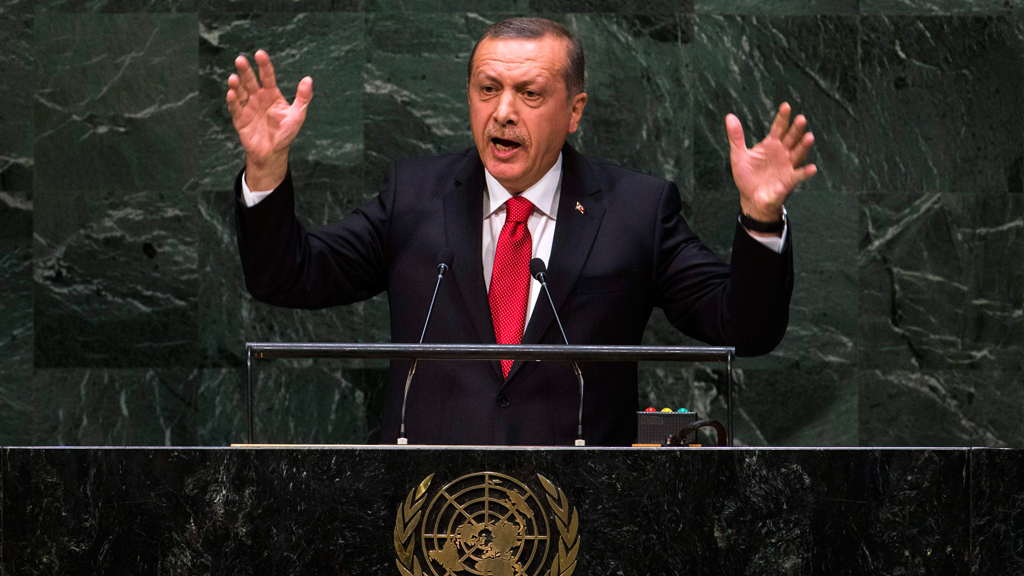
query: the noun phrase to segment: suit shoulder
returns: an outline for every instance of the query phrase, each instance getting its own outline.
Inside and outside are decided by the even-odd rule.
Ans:
[[[673,184],[669,180],[633,169],[624,167],[602,159],[586,157],[591,169],[603,188],[610,193],[627,193],[634,197],[643,197],[657,200],[668,185]]]
[[[475,160],[471,154],[475,153],[475,148],[469,148],[464,150],[436,155],[397,160],[392,165],[396,182],[396,189],[401,190],[411,189],[420,192],[428,192],[437,193],[443,191],[456,175],[465,167],[466,163]]]

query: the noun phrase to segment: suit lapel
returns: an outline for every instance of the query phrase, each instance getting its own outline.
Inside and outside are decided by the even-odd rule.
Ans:
[[[493,345],[496,341],[482,268],[483,198],[484,169],[474,149],[468,153],[465,165],[456,176],[451,189],[444,197],[444,225],[447,245],[455,254],[451,272],[455,275],[464,303],[481,343]],[[499,362],[492,360],[491,364],[499,379],[503,379]]]
[[[593,195],[600,189],[589,171],[589,165],[567,143],[563,148],[563,166],[562,183],[553,242],[548,265],[547,282],[555,307],[560,310],[581,272],[587,259],[605,213],[605,208]],[[549,329],[558,330],[547,297],[543,292],[539,295],[522,340],[522,344],[538,344]],[[517,361],[513,365],[505,385],[511,381],[524,363]],[[583,213],[576,208],[577,203],[583,208]],[[577,341],[570,344],[582,344]]]

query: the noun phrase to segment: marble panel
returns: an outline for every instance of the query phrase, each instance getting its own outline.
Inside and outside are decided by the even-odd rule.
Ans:
[[[394,543],[395,511],[411,489],[431,474],[430,495],[457,478],[484,470],[509,475],[539,494],[538,472],[560,488],[579,517],[578,573],[652,574],[656,573],[719,574],[964,574],[969,568],[969,498],[966,451],[848,450],[810,451],[774,450],[382,450],[349,448],[338,450],[8,450],[4,461],[5,563],[25,574],[42,574],[55,565],[78,572],[109,570],[121,573],[321,573],[396,574]]]
[[[35,300],[35,366],[40,367],[126,367],[193,366],[198,362],[197,332],[197,260],[198,210],[181,192],[48,192],[35,194]]]
[[[298,82],[307,75],[313,78],[313,94],[303,126],[290,150],[290,169],[297,185],[329,189],[344,186],[344,169],[359,165],[363,158],[363,100],[361,72],[365,58],[363,15],[346,13],[302,13],[298,14],[263,14],[248,16],[229,14],[204,15],[199,24],[199,38],[202,136],[199,185],[202,190],[230,190],[238,173],[244,166],[244,154],[225,102],[228,76],[235,72],[234,58],[244,53],[255,67],[253,53],[260,47],[268,52],[274,65],[277,83],[286,101],[293,102]]]
[[[360,363],[320,360],[295,367],[278,361],[270,362],[262,361],[254,364],[254,440],[258,442],[292,444],[365,444],[379,441],[385,382],[387,371],[386,367],[360,367]],[[245,369],[204,369],[198,395],[199,407],[198,445],[221,446],[247,442]]]
[[[365,112],[363,128],[366,145],[366,187],[375,187],[383,181],[390,163],[400,159],[431,155],[462,149],[472,145],[466,90],[466,67],[471,50],[484,29],[504,15],[485,13],[437,13],[423,14],[378,13],[366,15],[367,61],[363,71]]]
[[[857,339],[863,353],[858,362],[859,367],[900,370],[961,368],[1018,371],[1024,339],[1024,199],[1019,195],[914,194],[896,195],[878,193],[858,196],[861,209],[860,316]]]
[[[830,14],[858,14],[858,2],[864,0],[696,0],[696,13],[754,15],[807,15]]]
[[[4,567],[12,574],[53,574],[56,568],[77,573],[137,574],[252,574],[243,568],[259,555],[261,546],[243,533],[250,521],[246,491],[252,471],[250,455],[242,452],[153,450],[128,449],[99,452],[80,448],[48,451],[4,451],[5,516]],[[72,519],[67,530],[61,529],[61,518]],[[14,531],[12,522],[21,523],[21,529]],[[265,519],[277,527],[279,519]],[[103,456],[116,453],[116,459]],[[14,502],[22,503],[15,511]]]
[[[364,302],[321,310],[300,310],[275,307],[254,300],[246,291],[238,254],[232,192],[203,192],[200,202],[201,223],[199,257],[200,274],[199,301],[199,345],[205,366],[243,366],[245,358],[245,341],[297,342],[390,342],[390,317],[386,294],[381,294]],[[326,190],[303,186],[296,190],[296,215],[309,230],[341,219],[361,203],[366,194],[362,189],[362,172],[357,169],[336,170],[332,180],[340,186]]]
[[[530,0],[530,8],[533,13],[541,15],[571,13],[613,13],[618,14],[659,15],[681,13],[692,13],[694,9],[694,0],[627,0],[623,1],[607,0]]]
[[[565,23],[576,32],[585,49],[587,66],[586,90],[588,100],[579,130],[569,140],[579,151],[636,170],[672,180],[682,189],[693,189],[692,65],[689,47],[693,31],[693,17],[685,14],[651,15],[572,14],[565,17]]]
[[[976,575],[993,574],[1024,574],[1024,494],[1017,488],[1018,480],[1024,473],[1024,452],[1017,450],[999,450],[975,449],[970,452],[971,522],[971,573]]]
[[[23,417],[19,441],[26,445],[178,446],[196,444],[197,393],[200,377],[199,370],[178,368],[166,369],[77,369],[37,369],[28,388],[29,412]]]
[[[3,110],[0,116],[0,191],[31,191],[33,169],[33,157],[32,94],[34,58],[32,48],[32,14],[28,7],[14,3],[3,3],[0,7],[0,76],[5,80],[0,85],[0,100],[3,104]]]
[[[984,14],[1008,14],[1015,6],[1018,0],[860,0],[860,11],[865,14],[874,13],[924,15]]]
[[[953,17],[869,16],[862,18],[859,69],[861,92],[855,111],[862,120],[850,145],[859,160],[863,179],[860,190],[890,194],[896,192],[1021,193],[1022,134],[1024,130],[1024,114],[1019,105],[1024,87],[1024,34],[1015,20],[1007,17]]]
[[[34,26],[36,69],[34,92],[34,131],[35,189],[38,194],[68,195],[69,191],[117,190],[124,193],[157,190],[179,192],[193,185],[196,177],[197,121],[198,102],[196,40],[197,24],[195,15],[139,14],[48,14],[37,15]]]
[[[0,394],[0,445],[21,444],[21,421],[33,409],[26,393],[31,380],[33,367],[32,266],[31,236],[32,232],[32,201],[28,192],[0,192],[0,295]]]
[[[124,13],[195,12],[197,8],[197,0],[34,0],[35,9],[40,12],[85,13]]]
[[[241,15],[292,14],[319,12],[361,12],[364,8],[365,0],[192,0],[197,6],[200,13],[205,16],[229,14]]]
[[[447,0],[365,0],[365,12],[445,13],[466,12],[496,14],[501,13],[507,16],[526,15],[530,8],[530,0],[459,0],[455,1]]]
[[[824,366],[782,370],[749,369],[744,358],[735,363],[733,387],[735,446],[858,446],[858,412],[859,390],[847,367]],[[725,370],[721,365],[643,365],[639,372],[639,409],[668,407],[676,410],[683,407],[726,425],[728,418]],[[717,445],[716,435],[702,430],[698,442],[708,447]]]
[[[735,113],[743,125],[748,147],[765,137],[781,102],[789,102],[795,114],[804,114],[808,119],[808,128],[817,137],[808,161],[817,164],[819,173],[801,188],[805,190],[837,192],[858,190],[860,185],[860,160],[854,150],[854,128],[863,121],[857,108],[858,92],[857,60],[859,35],[858,18],[852,16],[760,17],[739,17],[699,14],[696,18],[696,31],[692,50],[695,80],[694,109],[694,166],[696,190],[717,193],[723,190],[734,190],[724,121],[727,113]]]
[[[926,370],[922,371],[896,370],[856,370],[852,377],[859,387],[860,444],[867,446],[945,446],[1024,447],[1024,373],[1017,371]]]

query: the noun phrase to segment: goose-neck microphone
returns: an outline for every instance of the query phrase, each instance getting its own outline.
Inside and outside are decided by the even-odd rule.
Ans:
[[[434,290],[425,321],[419,342],[421,344],[423,343],[426,331],[430,320],[433,307],[435,303],[440,284],[445,274],[450,268],[454,258],[454,254],[451,250],[446,248],[440,251],[437,258],[437,268],[438,274]],[[406,437],[405,424],[407,398],[411,383],[413,377],[419,360],[415,358],[408,372],[404,389],[401,416],[400,433],[396,444],[403,445],[407,445],[408,441]]]
[[[530,261],[529,267],[531,275],[540,283],[542,288],[547,296],[555,319],[566,346],[570,344],[569,343],[546,282],[547,278],[546,264],[539,258],[535,258]],[[584,380],[580,369],[576,361],[572,361],[572,363],[579,387],[579,402],[578,417],[577,438],[575,441],[575,446],[586,446],[583,433],[583,411],[584,389]]]

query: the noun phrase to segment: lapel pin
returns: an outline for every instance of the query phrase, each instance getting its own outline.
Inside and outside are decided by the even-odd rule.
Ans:
[[[582,214],[585,214],[585,210],[583,206],[578,202],[577,201],[575,208],[578,211]]]

